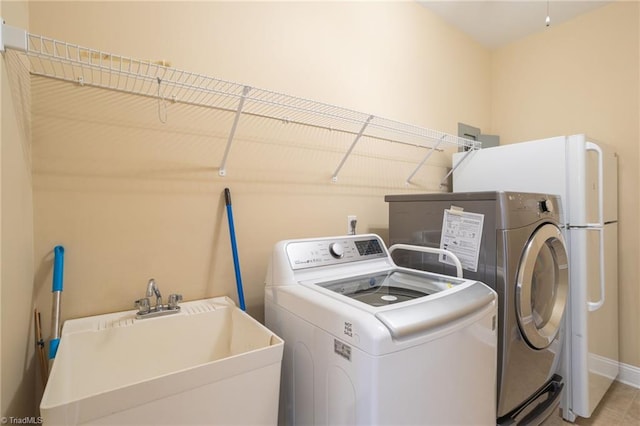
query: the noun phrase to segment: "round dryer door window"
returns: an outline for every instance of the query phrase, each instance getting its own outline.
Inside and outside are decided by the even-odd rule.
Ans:
[[[559,332],[567,300],[568,288],[568,257],[563,237],[558,227],[551,223],[547,223],[538,228],[529,239],[526,246],[518,269],[516,293],[516,305],[520,330],[529,344],[534,348],[543,349],[551,344]]]

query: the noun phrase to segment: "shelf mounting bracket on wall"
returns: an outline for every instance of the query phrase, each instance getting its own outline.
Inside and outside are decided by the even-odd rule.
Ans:
[[[6,50],[6,48],[9,48],[23,52],[27,50],[27,32],[23,29],[12,27],[6,24],[4,20],[0,17],[1,26],[0,31],[0,52],[4,53]]]
[[[346,152],[338,166],[334,172],[332,176],[332,182],[337,182],[338,176],[339,173],[348,158],[352,152],[355,146],[364,133],[364,132],[371,121],[374,117],[373,115],[370,115],[363,125],[347,152]]]
[[[232,126],[224,153],[221,165],[219,169],[219,176],[226,177],[226,163],[235,134],[237,127],[244,105],[247,95],[252,88],[249,86],[244,86],[236,112]]]
[[[414,170],[406,180],[404,185],[409,185],[411,182],[411,180],[415,175],[422,167],[431,156],[437,149],[444,140],[445,136],[447,135],[443,135],[437,143],[432,147],[431,148],[423,159]]]

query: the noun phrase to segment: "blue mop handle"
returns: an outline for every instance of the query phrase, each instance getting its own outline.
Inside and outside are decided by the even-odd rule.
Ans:
[[[240,308],[244,311],[246,310],[243,291],[243,287],[240,268],[234,225],[230,190],[225,187],[225,201],[226,205],[229,228],[231,242],[235,273],[238,297]]]
[[[60,339],[60,316],[61,294],[63,290],[64,249],[64,247],[59,246],[54,247],[54,257],[53,280],[52,291],[53,295],[52,312],[51,339],[49,349],[49,359],[54,359],[56,355]]]
[[[53,281],[53,285],[52,292],[60,291],[59,292],[63,291],[63,280],[64,258],[64,247],[59,245],[54,248],[54,260]]]

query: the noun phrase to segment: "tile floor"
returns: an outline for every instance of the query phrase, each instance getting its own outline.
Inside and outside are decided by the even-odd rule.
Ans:
[[[596,409],[591,417],[587,419],[578,417],[575,424],[581,425],[622,426],[640,426],[640,389],[618,382],[614,382]],[[544,426],[552,426],[571,425],[571,423],[564,421],[559,414],[553,415],[542,424]]]

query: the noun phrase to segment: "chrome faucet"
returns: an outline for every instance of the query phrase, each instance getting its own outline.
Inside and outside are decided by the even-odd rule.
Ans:
[[[136,318],[141,319],[164,315],[176,313],[180,312],[181,307],[177,304],[182,300],[182,295],[178,294],[169,294],[169,302],[166,306],[162,302],[162,296],[158,286],[153,278],[148,281],[146,293],[146,297],[139,299],[135,301],[135,306],[138,310]],[[155,306],[152,307],[149,298],[154,297],[156,298]]]
[[[152,277],[148,282],[146,294],[147,297],[153,297],[155,294],[156,300],[155,310],[162,310],[163,306],[162,303],[162,297],[158,287],[155,282],[155,281]]]

